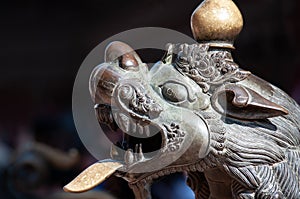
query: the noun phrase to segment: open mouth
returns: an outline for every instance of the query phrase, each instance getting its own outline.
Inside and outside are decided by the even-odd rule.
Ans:
[[[111,158],[120,162],[124,162],[127,167],[129,167],[139,162],[145,161],[154,157],[166,146],[164,137],[164,132],[161,128],[154,124],[149,121],[142,120],[137,114],[135,117],[111,109],[113,118],[111,123],[109,131],[106,124],[100,124],[109,140],[113,143],[111,150]]]
[[[114,116],[110,115],[110,119],[102,117],[101,112],[107,115],[106,109],[101,109],[97,109],[98,117],[102,119],[101,127],[108,139],[112,142],[111,155],[112,159],[100,161],[92,165],[86,169],[72,181],[64,187],[64,191],[75,193],[85,192],[95,187],[117,171],[125,172],[135,168],[135,164],[137,168],[140,163],[144,163],[158,156],[162,150],[166,147],[166,138],[164,130],[156,125],[148,121],[143,121],[137,118],[128,117],[126,120],[123,113],[118,112],[114,112]],[[88,176],[89,180],[85,180]],[[111,113],[111,107],[109,107]]]

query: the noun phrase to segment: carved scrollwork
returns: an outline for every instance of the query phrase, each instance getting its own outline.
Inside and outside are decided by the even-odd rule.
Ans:
[[[175,67],[180,71],[192,79],[202,88],[205,93],[209,91],[211,85],[218,85],[227,82],[237,82],[242,80],[246,78],[250,75],[250,72],[241,70],[237,64],[233,60],[230,52],[226,51],[217,51],[209,50],[209,44],[194,44],[190,45],[186,44],[177,45],[169,44],[168,50],[168,54],[177,54],[175,61]]]
[[[167,147],[170,152],[175,152],[179,150],[180,150],[181,145],[184,140],[184,138],[186,135],[186,133],[185,132],[181,130],[179,125],[174,123],[171,123],[171,125],[168,125],[164,124],[164,126],[167,131]]]
[[[153,119],[158,117],[163,110],[161,106],[153,99],[147,94],[145,89],[141,86],[134,85],[130,83],[124,83],[126,84],[121,84],[117,89],[117,103],[119,103],[125,110],[130,109],[129,113],[131,113],[131,116],[135,117],[136,116],[141,117],[145,119]]]

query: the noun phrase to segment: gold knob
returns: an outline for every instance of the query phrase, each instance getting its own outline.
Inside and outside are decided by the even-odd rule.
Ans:
[[[198,42],[203,43],[210,43],[214,46],[219,47],[226,47],[233,48],[233,44],[234,40],[239,34],[242,29],[243,25],[243,19],[241,14],[239,10],[232,0],[204,0],[196,9],[192,15],[191,20],[191,24],[192,30],[194,37]]]

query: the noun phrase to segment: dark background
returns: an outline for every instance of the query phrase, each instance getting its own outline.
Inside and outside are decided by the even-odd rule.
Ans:
[[[13,151],[22,143],[32,139],[36,139],[58,148],[81,147],[77,139],[72,119],[71,107],[72,101],[72,89],[76,74],[82,62],[91,50],[104,40],[113,35],[129,29],[150,26],[169,28],[190,35],[190,15],[200,2],[200,0],[102,0],[46,1],[35,0],[35,1],[18,1],[1,2],[0,9],[0,58],[1,62],[0,83],[0,141]],[[242,68],[249,70],[286,91],[300,102],[300,59],[299,55],[300,33],[300,24],[298,20],[300,16],[300,6],[298,0],[251,0],[235,0],[244,17],[244,28],[235,44],[236,50],[233,55]],[[156,56],[146,55],[145,61],[154,62],[158,60]],[[67,132],[70,137],[64,136],[61,132]]]

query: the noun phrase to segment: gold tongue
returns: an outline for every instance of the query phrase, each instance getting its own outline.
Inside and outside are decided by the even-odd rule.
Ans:
[[[123,166],[121,163],[117,162],[97,162],[86,169],[80,174],[72,181],[64,187],[64,191],[74,193],[79,193],[84,192],[90,190],[95,187],[101,183],[113,174],[117,170]]]

